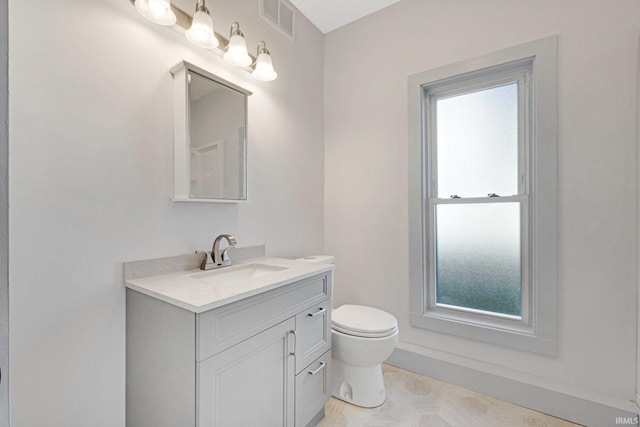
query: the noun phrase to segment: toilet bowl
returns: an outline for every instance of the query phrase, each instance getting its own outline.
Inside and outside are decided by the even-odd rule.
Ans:
[[[392,353],[397,343],[398,333],[397,321],[391,314],[371,307],[356,305],[344,305],[332,311],[332,342],[331,393],[335,397],[358,406],[370,408],[379,406],[385,402],[386,395],[382,372],[381,365]]]
[[[375,308],[359,305],[343,305],[331,311],[332,332],[332,358],[330,370],[332,396],[358,406],[370,408],[380,406],[386,399],[386,395],[381,365],[392,353],[397,343],[398,335],[397,320],[391,314]],[[320,262],[334,264],[333,256],[315,256],[301,259],[305,261]]]

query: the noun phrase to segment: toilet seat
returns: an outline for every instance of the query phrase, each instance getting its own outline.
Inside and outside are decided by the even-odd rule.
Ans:
[[[384,338],[395,334],[398,330],[397,326],[391,330],[379,333],[369,333],[354,331],[334,326],[333,324],[332,329],[333,331],[356,337],[367,338]]]
[[[390,314],[384,311],[370,307],[357,305],[344,305],[332,311],[332,329],[338,332],[358,337],[369,338],[381,338],[390,336],[396,333],[398,329],[396,318]]]

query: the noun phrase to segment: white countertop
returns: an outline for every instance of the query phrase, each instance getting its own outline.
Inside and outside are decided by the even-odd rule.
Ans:
[[[200,313],[218,307],[286,285],[334,269],[333,265],[280,258],[265,257],[249,260],[226,267],[205,271],[198,269],[134,279],[125,282],[126,287],[196,313]],[[229,273],[237,272],[241,275],[249,270],[253,266],[271,271],[255,277],[229,280],[215,280],[217,276],[227,273],[225,277],[234,275]],[[220,283],[210,283],[216,281]]]

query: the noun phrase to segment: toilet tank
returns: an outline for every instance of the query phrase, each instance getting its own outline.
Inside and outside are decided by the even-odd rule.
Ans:
[[[335,264],[335,257],[330,255],[312,255],[314,256],[309,256],[297,259],[301,261],[312,262],[330,264]]]

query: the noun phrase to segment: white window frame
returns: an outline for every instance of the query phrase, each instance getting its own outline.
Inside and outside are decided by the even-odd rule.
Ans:
[[[479,340],[491,343],[549,355],[557,353],[557,93],[557,37],[550,37],[468,60],[409,76],[409,219],[411,319],[412,326]],[[435,284],[435,207],[439,204],[519,202],[521,207],[521,246],[522,316],[512,316],[436,303]],[[518,147],[518,194],[492,198],[481,197],[454,199],[446,199],[444,194],[437,197],[437,158],[435,138],[435,102],[438,98],[499,86],[518,81],[519,124]]]
[[[529,59],[469,73],[439,82],[422,86],[424,123],[425,133],[423,140],[426,150],[426,178],[428,183],[426,207],[424,215],[426,224],[430,232],[427,233],[428,245],[426,252],[428,257],[427,308],[431,315],[446,319],[478,323],[493,327],[505,327],[509,329],[518,329],[524,332],[530,330],[531,323],[530,312],[530,291],[528,273],[528,214],[530,181],[527,164],[530,136],[528,126],[531,122],[530,93],[530,84],[533,61]],[[520,203],[521,299],[521,317],[438,303],[436,299],[436,252],[435,254],[437,220],[435,212],[437,205],[456,204],[515,203]],[[437,100],[462,95],[505,85],[510,83],[518,83],[518,189],[515,195],[500,195],[500,197],[473,197],[449,198],[445,195],[438,195],[437,129],[435,125],[437,118]]]

